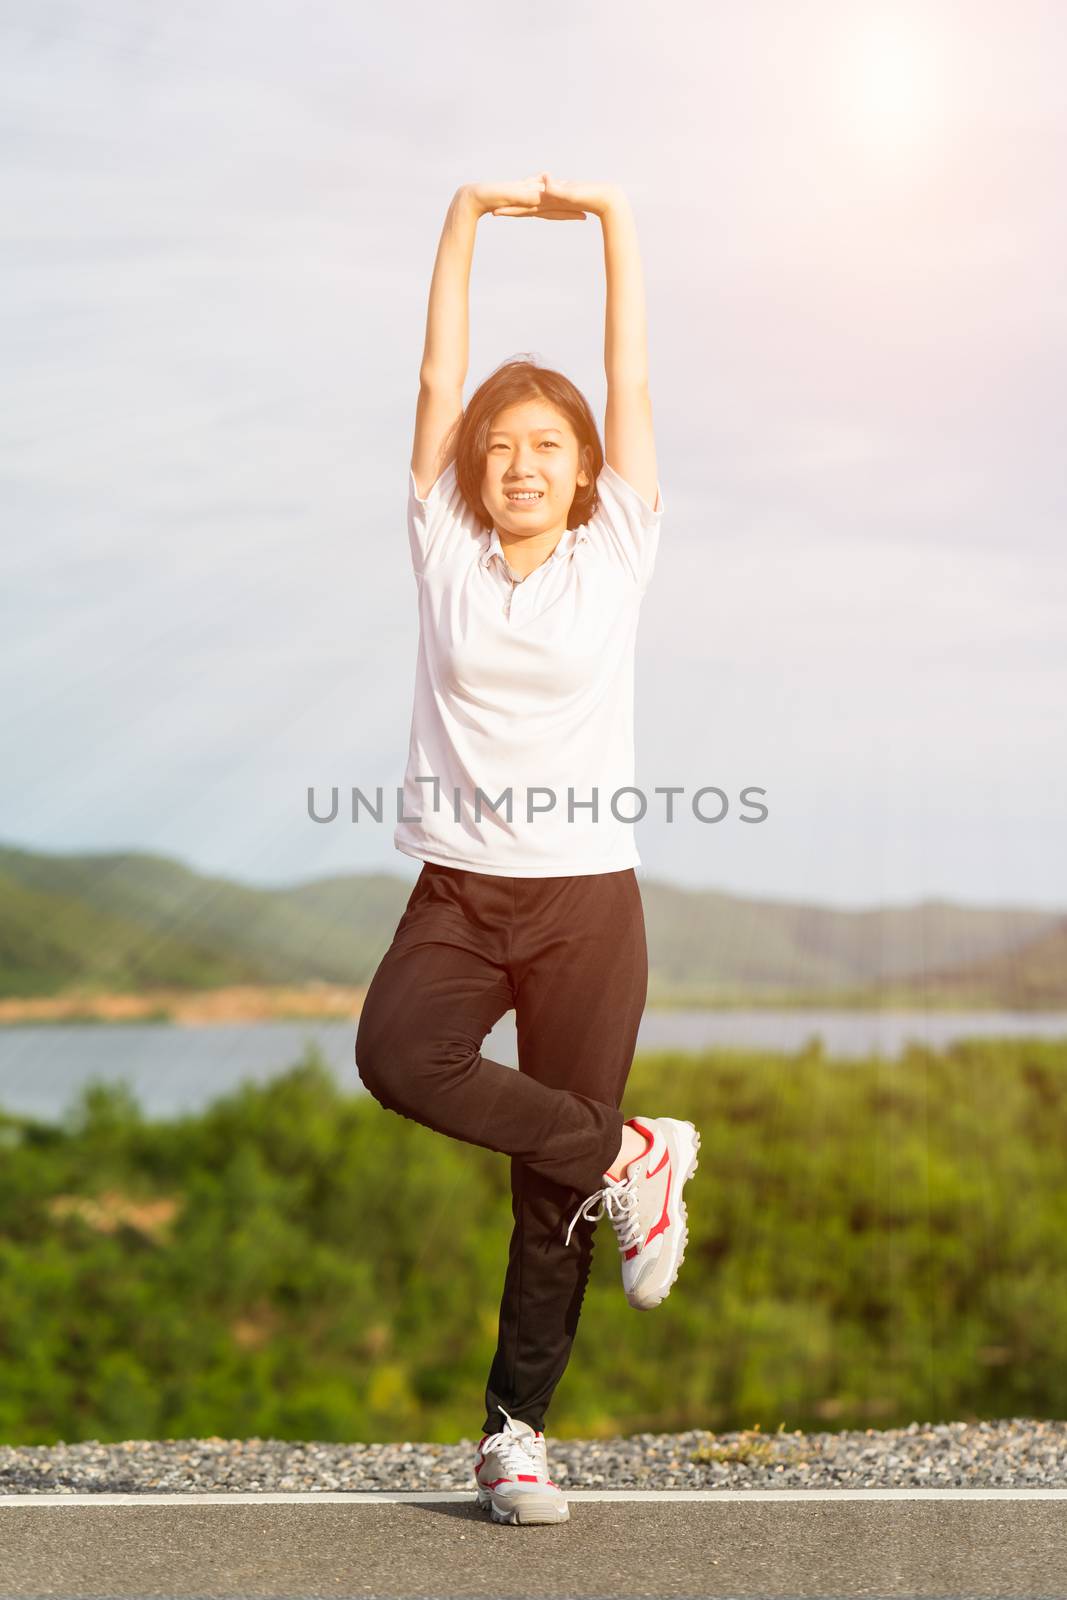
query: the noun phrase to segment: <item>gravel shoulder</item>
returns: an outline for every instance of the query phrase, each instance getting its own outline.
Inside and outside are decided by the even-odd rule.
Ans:
[[[573,1489],[958,1488],[1067,1488],[1067,1420],[1012,1419],[973,1423],[911,1424],[904,1429],[763,1434],[757,1430],[716,1434],[701,1430],[672,1434],[641,1434],[605,1440],[556,1439],[547,1431],[550,1470],[560,1486]],[[47,1446],[0,1446],[0,1494],[181,1492],[454,1491],[470,1488],[477,1436],[453,1444],[419,1443],[350,1444],[222,1439],[63,1443]]]

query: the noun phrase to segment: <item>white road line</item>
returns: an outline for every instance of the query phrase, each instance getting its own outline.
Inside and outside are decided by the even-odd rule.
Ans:
[[[736,1490],[569,1490],[563,1485],[568,1501],[646,1502],[702,1501],[726,1503],[796,1502],[947,1501],[999,1501],[1010,1500],[1051,1501],[1067,1499],[1067,1488],[1014,1488],[936,1489],[914,1488]],[[69,1506],[144,1505],[187,1506],[249,1504],[291,1505],[417,1503],[474,1503],[474,1490],[467,1491],[275,1492],[239,1491],[218,1493],[191,1491],[180,1493],[76,1493],[32,1492],[0,1495],[0,1508],[57,1508]]]

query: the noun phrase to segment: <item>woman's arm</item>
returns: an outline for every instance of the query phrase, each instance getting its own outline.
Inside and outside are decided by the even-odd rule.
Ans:
[[[463,388],[469,362],[469,284],[476,230],[481,215],[507,204],[532,205],[538,203],[544,186],[537,177],[516,182],[462,185],[452,198],[441,233],[430,287],[411,465],[420,499],[424,498],[448,462],[446,443],[463,410]]]
[[[545,189],[541,206],[566,206],[598,216],[602,226],[606,280],[605,344],[604,354],[607,388],[605,423],[605,454],[608,462],[654,510],[657,490],[657,464],[649,387],[645,292],[636,223],[627,196],[617,184],[564,183],[544,173]]]
[[[648,384],[648,360],[645,295],[636,224],[628,199],[621,189],[613,187],[607,191],[599,215],[602,227],[606,281],[606,309],[604,358],[608,385],[636,387]]]
[[[603,235],[606,284],[605,348],[604,355],[607,384],[605,423],[605,453],[609,464],[655,509],[658,473],[649,385],[645,292],[636,223],[626,196],[617,189],[600,215]]]
[[[608,404],[605,411],[605,453],[609,464],[656,511],[656,435],[653,428],[653,401],[648,391],[648,335],[645,324],[645,279],[641,273],[641,253],[629,200],[620,192],[599,216],[605,242],[606,305],[605,326],[605,370],[608,375]]]
[[[442,459],[447,438],[463,410],[463,388],[469,360],[469,282],[477,224],[482,211],[471,186],[465,184],[453,195],[441,233],[430,287],[411,464],[419,497],[424,498],[448,462]]]

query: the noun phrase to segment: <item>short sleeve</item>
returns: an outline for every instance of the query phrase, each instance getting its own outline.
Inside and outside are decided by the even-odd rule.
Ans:
[[[591,540],[636,583],[642,593],[647,587],[653,574],[664,508],[661,486],[658,482],[654,510],[617,471],[605,462],[597,479],[598,506],[587,526]]]
[[[417,576],[421,576],[425,570],[470,545],[483,530],[461,494],[456,477],[455,461],[448,464],[428,491],[424,499],[419,498],[413,470],[409,468],[407,516],[410,550],[413,568]]]

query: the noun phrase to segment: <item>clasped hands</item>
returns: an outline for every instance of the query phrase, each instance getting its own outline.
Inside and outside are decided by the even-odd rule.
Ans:
[[[537,217],[549,220],[585,220],[588,213],[601,217],[613,206],[622,202],[623,193],[619,185],[564,181],[552,178],[546,171],[522,180],[471,184],[465,187],[480,213],[498,216]]]

